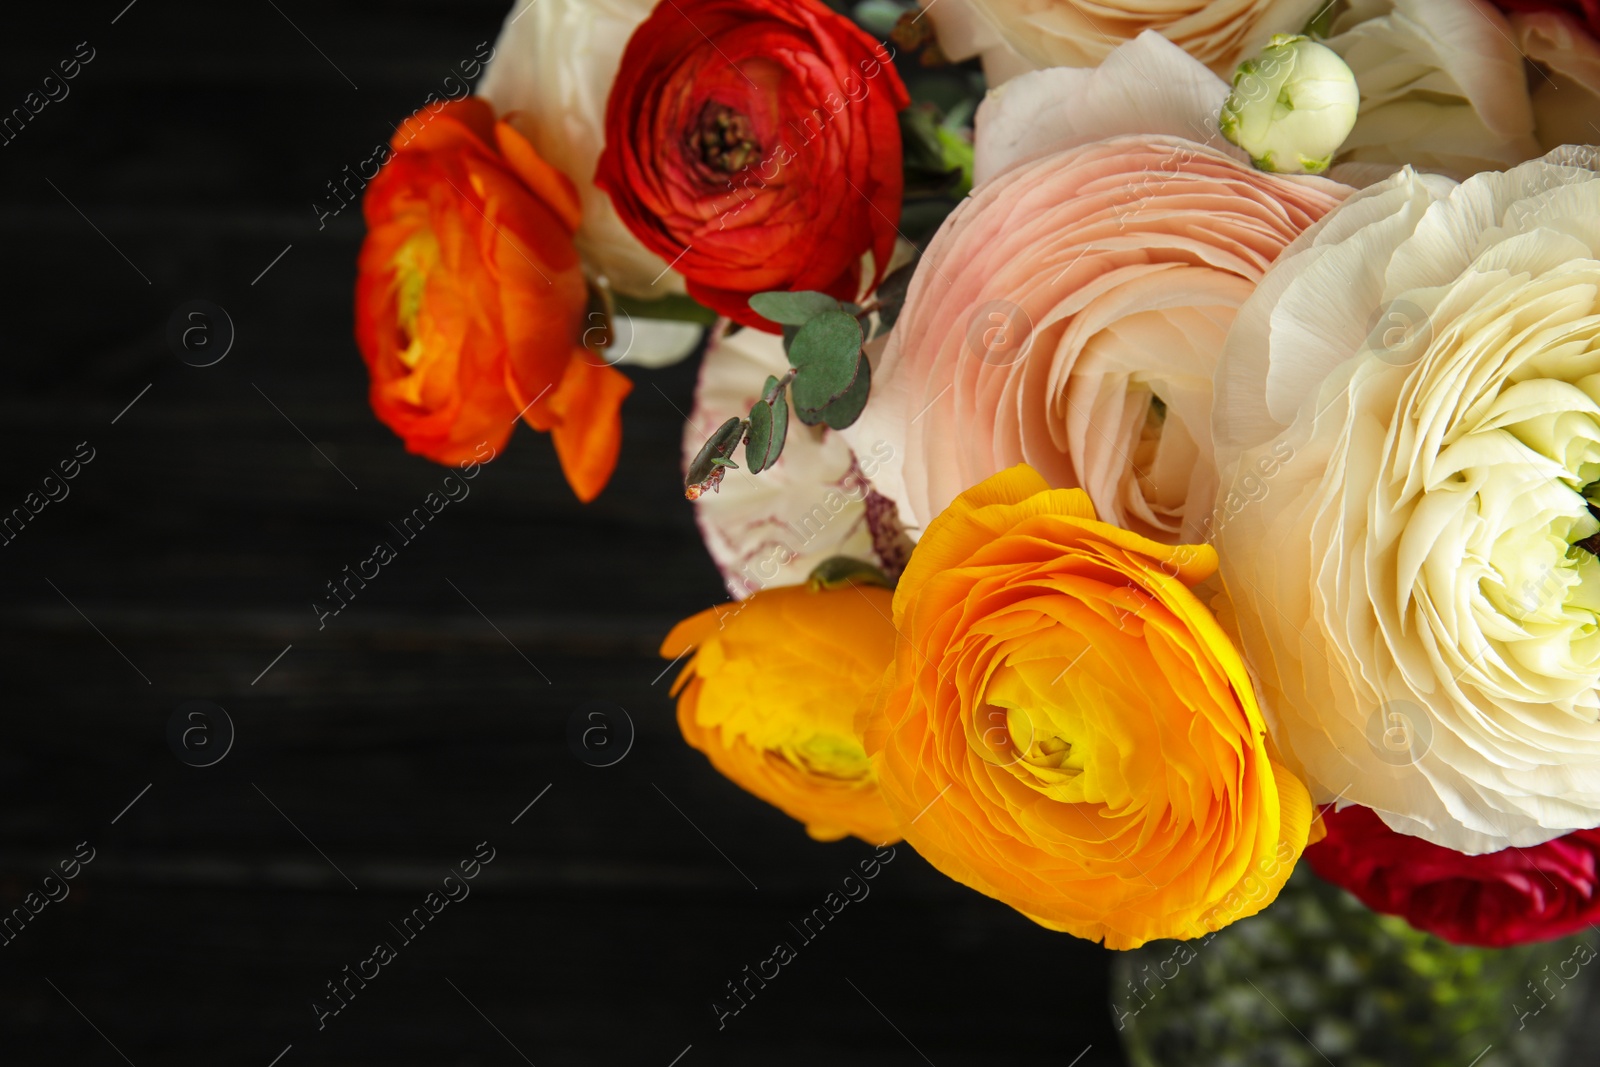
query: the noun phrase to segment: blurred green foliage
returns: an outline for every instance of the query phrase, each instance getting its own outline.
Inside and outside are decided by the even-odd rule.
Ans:
[[[1302,866],[1272,906],[1207,938],[1186,942],[1160,941],[1117,956],[1112,969],[1112,1013],[1133,1067],[1492,1067],[1561,1067],[1592,983],[1597,936],[1593,931],[1558,941],[1498,950],[1457,946],[1415,930],[1400,919],[1374,914],[1348,893],[1320,881]]]

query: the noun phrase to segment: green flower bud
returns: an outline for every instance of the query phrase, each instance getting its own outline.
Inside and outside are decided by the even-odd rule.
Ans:
[[[1241,64],[1233,77],[1233,90],[1221,109],[1220,128],[1229,141],[1248,152],[1257,168],[1274,173],[1319,173],[1325,170],[1353,127],[1358,113],[1359,93],[1353,72],[1336,52],[1301,35],[1275,35],[1259,55]]]

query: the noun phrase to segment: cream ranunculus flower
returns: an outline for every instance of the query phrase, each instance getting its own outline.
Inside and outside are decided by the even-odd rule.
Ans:
[[[987,87],[993,89],[1020,74],[1036,69],[1035,65],[1008,44],[998,30],[975,5],[976,0],[918,0],[923,15],[933,26],[941,53],[952,62],[961,62],[975,57],[979,58]]]
[[[1160,33],[1221,76],[1230,77],[1239,62],[1259,50],[1273,34],[1298,32],[1322,5],[1322,0],[1107,0],[1089,5],[1075,0],[970,0],[1015,50],[1037,67],[1096,67],[1119,45],[1150,29]]]
[[[875,362],[872,395],[860,420],[844,433],[862,455],[877,441],[889,441],[895,455],[873,479],[917,531],[970,485],[1024,461],[1056,488],[1083,488],[1104,520],[1166,544],[1206,539],[1215,484],[1209,432],[1213,374],[1231,318],[1283,247],[1351,190],[1326,179],[1265,174],[1222,138],[1215,121],[1229,87],[1157,33],[1146,33],[1093,70],[1061,68],[1025,74],[989,96],[977,115],[975,191],[942,225],[923,257],[882,357]]]
[[[1462,184],[1405,170],[1349,199],[1286,251],[1239,313],[1219,367],[1215,430],[1227,520],[1218,535],[1223,577],[1278,740],[1325,800],[1371,807],[1393,828],[1469,854],[1535,844],[1600,822],[1600,563],[1594,555],[1599,524],[1588,503],[1600,474],[1600,178],[1587,148],[1476,176]],[[1263,483],[1253,472],[1270,456],[1276,473]],[[1259,486],[1245,501],[1244,478]]]
[[[1556,10],[1514,12],[1508,16],[1516,44],[1536,68],[1528,74],[1535,120],[1535,134],[1542,148],[1550,150],[1566,144],[1588,145],[1600,142],[1600,45],[1579,20]]]
[[[762,589],[804,583],[817,565],[837,555],[873,563],[893,577],[899,574],[910,551],[892,502],[873,488],[872,479],[896,459],[894,446],[882,438],[859,441],[859,455],[838,432],[804,425],[791,415],[785,446],[777,464],[752,476],[742,446],[731,457],[740,467],[727,471],[717,491],[704,493],[695,502],[696,518],[706,545],[732,596],[741,600]],[[746,328],[728,336],[724,319],[714,329],[701,368],[694,409],[682,437],[685,468],[717,427],[732,416],[746,416],[769,376],[782,376],[788,368],[780,336]]]
[[[1534,120],[1523,59],[1504,16],[1483,0],[1348,0],[1337,8],[1330,35],[1322,42],[1339,54],[1355,73],[1361,97],[1358,119],[1335,162],[1414,166],[1460,178],[1488,169],[1504,169],[1540,154],[1533,133]]]
[[[593,180],[603,142],[606,105],[624,48],[636,27],[651,13],[656,0],[519,0],[509,13],[477,91],[527,137],[542,157],[565,174],[579,188],[583,218],[575,241],[591,273],[601,275],[619,292],[646,299],[684,292],[682,278],[632,235]]]

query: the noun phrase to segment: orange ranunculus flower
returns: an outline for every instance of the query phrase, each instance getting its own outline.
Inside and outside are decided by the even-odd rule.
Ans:
[[[401,436],[409,450],[445,464],[480,458],[481,443],[500,448],[520,416],[537,430],[550,432],[565,476],[580,500],[591,500],[603,488],[615,465],[620,444],[619,405],[631,388],[629,380],[582,344],[587,289],[573,241],[581,211],[573,183],[540,158],[528,142],[479,98],[467,98],[407,120],[392,139],[393,154],[367,188],[363,208],[369,232],[360,254],[355,333],[371,377],[370,400],[379,419]]]
[[[1312,811],[1307,788],[1271,757],[1262,716],[1240,655],[1191,587],[1216,571],[1217,557],[1209,546],[1167,546],[1096,520],[1088,495],[1079,490],[1052,490],[1036,471],[1022,464],[995,475],[960,496],[926,529],[892,599],[899,639],[895,661],[874,704],[863,711],[864,741],[884,797],[909,843],[944,873],[1012,906],[1041,924],[1118,948],[1134,948],[1152,938],[1192,938],[1259,911],[1276,896],[1307,842]]]
[[[747,599],[709,609],[678,623],[661,646],[662,657],[675,658],[696,650],[674,684],[680,729],[690,745],[704,753],[724,776],[803,823],[813,838],[830,841],[852,834],[877,846],[900,838],[880,793],[853,722],[893,658],[895,632],[889,620],[891,594],[886,589],[853,585],[816,592],[804,585],[761,590]]]

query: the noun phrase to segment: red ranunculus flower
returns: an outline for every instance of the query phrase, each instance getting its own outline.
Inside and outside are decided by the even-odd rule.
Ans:
[[[1600,0],[1492,0],[1495,6],[1506,12],[1523,12],[1554,11],[1567,13],[1577,17],[1586,25],[1591,34],[1600,36]]]
[[[1510,848],[1484,855],[1466,855],[1390,829],[1370,808],[1351,807],[1324,815],[1327,837],[1306,849],[1305,856],[1318,875],[1352,893],[1373,910],[1402,917],[1414,927],[1459,944],[1500,947],[1561,937],[1600,920],[1600,829],[1580,830],[1530,848]]]
[[[607,104],[606,143],[595,177],[632,233],[684,275],[689,295],[738,322],[769,330],[777,329],[747,306],[749,295],[770,290],[819,290],[847,300],[859,295],[863,253],[872,252],[873,284],[881,279],[893,249],[902,195],[901,148],[897,114],[910,100],[883,46],[816,0],[663,0],[632,35]]]

